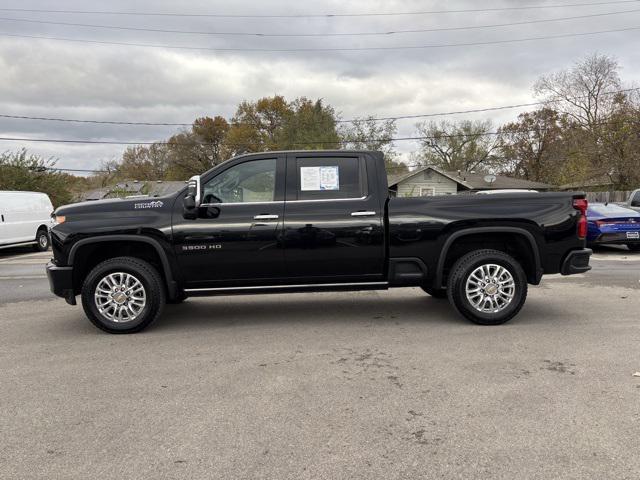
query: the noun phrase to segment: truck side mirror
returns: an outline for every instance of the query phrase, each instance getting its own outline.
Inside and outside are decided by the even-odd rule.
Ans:
[[[198,209],[200,205],[200,176],[192,176],[188,183],[187,192],[183,200],[183,217],[186,219],[196,219],[198,216]]]

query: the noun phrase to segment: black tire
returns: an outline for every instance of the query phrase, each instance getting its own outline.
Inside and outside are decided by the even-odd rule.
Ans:
[[[459,259],[453,266],[449,275],[447,292],[450,302],[459,313],[476,324],[485,325],[498,325],[507,322],[520,311],[526,300],[528,288],[526,276],[522,267],[514,258],[503,252],[495,250],[484,249],[470,252]],[[482,265],[497,265],[503,267],[508,273],[513,281],[512,296],[511,300],[498,311],[486,312],[476,308],[467,297],[466,288],[469,277]],[[492,298],[499,297],[496,293]],[[491,285],[495,286],[492,281]]]
[[[447,297],[447,290],[445,289],[435,289],[431,287],[422,286],[421,289],[428,294],[434,298],[439,299],[446,299]]]
[[[84,280],[81,294],[82,304],[86,315],[95,326],[106,332],[118,334],[139,332],[148,326],[160,316],[165,304],[165,291],[162,279],[157,270],[150,264],[140,259],[132,257],[117,257],[105,261],[94,267]],[[108,317],[108,313],[101,313],[94,297],[98,284],[109,275],[115,273],[125,273],[133,276],[144,288],[145,302],[141,310],[130,320],[118,322],[112,320]]]
[[[631,251],[636,252],[640,251],[640,244],[636,243],[634,244],[627,244],[627,246]]]
[[[40,228],[36,234],[36,243],[33,247],[35,251],[39,251],[43,252],[48,250],[50,245],[50,239],[48,230],[45,228]]]

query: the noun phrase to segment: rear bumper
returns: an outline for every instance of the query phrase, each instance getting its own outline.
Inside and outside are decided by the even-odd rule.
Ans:
[[[60,297],[64,298],[69,304],[74,305],[76,304],[73,283],[73,267],[67,266],[63,267],[57,266],[50,261],[46,266],[46,271],[51,292]]]
[[[593,253],[591,249],[586,248],[569,252],[562,265],[560,273],[563,275],[569,275],[583,273],[591,270],[591,266],[589,264],[590,257]]]
[[[618,244],[635,244],[640,243],[640,238],[633,238],[627,237],[626,233],[618,233],[616,234],[603,234],[592,240],[588,240],[588,245],[595,245]]]

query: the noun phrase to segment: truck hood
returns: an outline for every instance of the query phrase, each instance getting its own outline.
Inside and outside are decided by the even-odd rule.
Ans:
[[[89,214],[111,213],[120,212],[128,214],[152,210],[154,211],[168,209],[173,202],[173,196],[152,198],[153,197],[146,197],[123,199],[109,199],[83,202],[60,206],[55,210],[54,214],[58,216],[69,216]]]

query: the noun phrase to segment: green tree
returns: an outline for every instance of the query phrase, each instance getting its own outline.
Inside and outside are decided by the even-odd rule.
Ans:
[[[600,130],[601,148],[603,155],[607,160],[604,166],[600,169],[602,174],[606,175],[621,189],[636,189],[640,183],[640,106],[629,96],[620,96],[615,110],[605,128]]]
[[[203,117],[195,120],[190,131],[182,132],[173,136],[168,140],[167,151],[168,164],[165,179],[170,180],[183,180],[195,175],[200,174],[227,159],[231,156],[231,150],[227,144],[227,137],[230,127],[229,123],[221,116],[214,117]]]
[[[116,165],[110,164],[103,165],[103,169],[114,169],[118,171],[119,176],[123,179],[131,179],[148,180],[165,179],[169,166],[169,150],[165,144],[154,144],[149,146],[144,146],[140,145],[128,147],[123,154],[122,161]]]
[[[340,147],[340,137],[336,129],[336,115],[332,106],[324,105],[321,99],[313,101],[301,96],[289,104],[290,110],[285,116],[283,124],[276,136],[277,149],[286,149],[304,150],[313,149],[335,149]]]
[[[324,104],[321,99],[313,101],[304,97],[298,98],[291,102],[287,102],[284,97],[277,95],[273,97],[266,97],[253,102],[244,101],[240,104],[232,121],[226,140],[229,149],[235,154],[259,151],[297,149],[321,149],[338,148],[341,142],[336,127],[336,114],[332,107]]]
[[[202,117],[195,120],[190,129],[176,134],[169,138],[167,142],[160,142],[147,146],[133,146],[126,149],[120,162],[108,162],[103,164],[102,169],[108,172],[100,178],[115,180],[137,179],[142,180],[183,180],[207,170],[229,158],[231,152],[226,143],[230,124],[221,116],[214,117]]]
[[[72,202],[76,192],[81,191],[86,185],[83,179],[55,170],[57,159],[46,159],[34,154],[29,154],[25,148],[14,152],[8,151],[0,154],[0,190],[10,190],[42,192],[47,194],[55,207]]]
[[[610,56],[593,54],[574,64],[571,68],[541,77],[535,85],[534,92],[560,113],[564,121],[563,142],[566,147],[565,165],[561,175],[573,182],[577,179],[585,180],[607,176],[620,188],[632,188],[638,180],[638,98],[630,92],[620,92],[622,85],[617,61]]]
[[[533,181],[553,183],[558,180],[558,175],[563,166],[564,154],[562,133],[563,129],[559,115],[555,110],[548,108],[543,108],[532,112],[526,112],[519,115],[517,121],[505,124],[499,130],[499,148],[502,159],[500,171],[505,174]]]
[[[250,152],[254,152],[277,149],[282,129],[288,116],[293,113],[291,108],[283,96],[277,95],[273,97],[265,97],[253,102],[243,101],[239,106],[232,120],[227,137],[227,144],[234,155]]]

